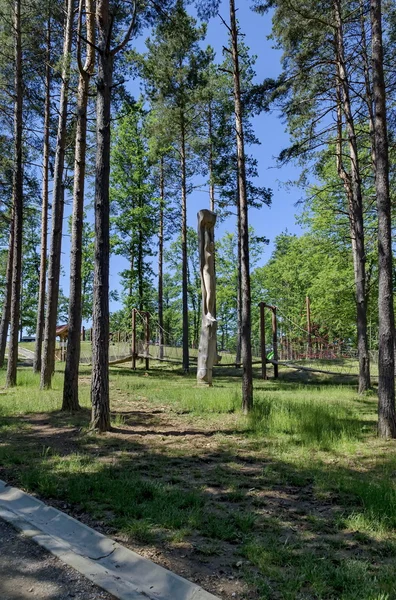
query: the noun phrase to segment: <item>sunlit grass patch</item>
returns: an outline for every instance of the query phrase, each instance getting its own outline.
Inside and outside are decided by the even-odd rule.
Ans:
[[[360,440],[366,427],[357,411],[348,401],[338,399],[329,401],[325,394],[321,393],[316,397],[311,391],[310,395],[298,393],[292,398],[285,397],[279,394],[263,393],[256,395],[255,406],[249,417],[249,424],[252,431],[256,434],[270,437],[287,438],[287,444],[299,444],[303,446],[313,446],[323,450],[335,448],[339,443]]]
[[[40,390],[40,375],[35,373],[30,368],[18,369],[17,387],[3,389],[0,398],[0,416],[8,416],[32,413],[51,412],[60,410],[62,403],[62,393],[64,376],[62,371],[58,370],[55,372],[50,390]],[[81,406],[86,407],[90,406],[89,393],[89,388],[82,386],[80,388],[80,402]],[[0,387],[5,386],[5,371],[0,369]]]

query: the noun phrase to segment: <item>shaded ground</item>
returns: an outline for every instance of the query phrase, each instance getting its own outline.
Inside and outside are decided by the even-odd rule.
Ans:
[[[46,600],[116,600],[111,596],[86,579],[76,571],[63,563],[33,542],[16,531],[0,519],[0,600],[29,600],[33,599]]]
[[[286,422],[274,433],[264,428],[259,436],[252,422],[250,430],[230,401],[221,414],[198,414],[186,405],[184,395],[193,394],[192,406],[202,401],[189,380],[150,372],[149,376],[120,371],[112,371],[113,432],[100,436],[88,433],[89,409],[71,417],[57,411],[3,418],[0,477],[36,493],[52,504],[153,560],[223,598],[306,600],[390,600],[396,597],[395,493],[392,487],[396,470],[395,444],[375,440],[375,398],[356,398],[349,390],[313,383],[312,390],[284,382],[256,383],[257,419],[269,420],[271,411],[277,415],[281,410],[300,423],[297,434],[292,421]],[[232,376],[217,381],[218,403],[234,393]],[[338,397],[347,397],[353,410],[338,404]],[[88,390],[89,374],[81,382]],[[336,402],[334,412],[328,410],[332,402]]]

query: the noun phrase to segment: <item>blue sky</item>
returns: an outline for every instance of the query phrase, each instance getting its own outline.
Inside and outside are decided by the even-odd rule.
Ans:
[[[264,250],[260,263],[264,264],[269,258],[273,249],[273,243],[276,236],[287,229],[291,233],[297,233],[301,231],[295,221],[296,208],[295,203],[301,198],[301,190],[294,188],[285,189],[285,182],[298,178],[298,169],[291,166],[277,168],[275,157],[290,141],[278,113],[264,113],[254,118],[254,130],[261,144],[248,150],[258,159],[259,177],[256,184],[273,188],[273,200],[271,208],[264,207],[260,210],[251,209],[249,215],[250,224],[254,226],[257,235],[267,237],[271,242]],[[273,48],[273,41],[267,39],[271,31],[271,15],[259,16],[250,9],[250,0],[236,0],[241,31],[245,34],[244,42],[257,57],[256,66],[257,82],[267,77],[275,77],[280,71],[281,52]],[[209,44],[215,49],[219,63],[222,59],[222,47],[227,44],[227,31],[220,18],[216,17],[209,22],[205,44]],[[208,194],[197,190],[190,195],[188,202],[188,224],[196,228],[196,215],[199,209],[210,207]],[[121,291],[118,273],[128,266],[121,257],[111,257],[110,288]],[[64,273],[62,284],[65,293],[68,294],[69,282],[69,238],[65,235],[63,248],[64,264]],[[220,13],[225,21],[229,20],[229,0],[221,0]],[[218,235],[234,229],[234,222],[230,220],[220,224]],[[127,85],[130,91],[137,96],[139,95],[139,82],[132,81]],[[132,45],[143,51],[146,34]],[[119,309],[121,305],[113,301],[111,311]],[[67,207],[64,215],[70,214],[71,207]]]

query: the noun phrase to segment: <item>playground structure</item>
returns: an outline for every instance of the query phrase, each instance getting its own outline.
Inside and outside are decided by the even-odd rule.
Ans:
[[[259,304],[259,320],[258,327],[252,337],[252,364],[257,367],[261,378],[267,379],[271,367],[271,376],[278,378],[280,369],[291,369],[302,372],[353,377],[358,377],[358,363],[357,350],[344,340],[331,338],[326,334],[320,334],[318,325],[311,322],[309,298],[306,300],[306,327],[293,321],[277,307],[263,302]],[[175,366],[182,365],[182,348],[180,332],[175,333],[160,326],[156,316],[146,311],[140,311],[134,308],[131,317],[131,327],[129,331],[114,331],[110,334],[109,345],[109,365],[129,363],[132,370],[143,367],[147,370],[156,363],[168,364]],[[235,352],[218,350],[218,359],[215,369],[239,369],[242,365]],[[91,330],[87,329],[82,336],[81,362],[90,364],[91,360]],[[197,368],[198,352],[197,346],[189,349],[190,364],[192,368]],[[372,353],[371,357],[373,365],[372,376],[376,377],[376,353]]]

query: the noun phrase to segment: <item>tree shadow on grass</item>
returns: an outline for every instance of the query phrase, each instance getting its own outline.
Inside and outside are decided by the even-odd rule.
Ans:
[[[252,423],[247,431],[237,433],[233,441],[226,425],[210,435],[200,427],[171,429],[174,424],[163,411],[120,411],[129,426],[118,426],[108,435],[88,435],[89,410],[70,416],[57,412],[27,418],[15,417],[0,418],[3,428],[0,461],[2,477],[40,496],[148,556],[155,552],[155,560],[225,598],[244,593],[248,598],[261,598],[370,600],[396,597],[395,539],[393,532],[396,522],[396,497],[392,478],[396,468],[396,458],[390,451],[374,461],[360,461],[364,468],[345,463],[331,445],[345,433],[359,440],[366,436],[359,419],[338,417],[319,404],[317,415],[307,414],[301,425],[296,441],[289,440],[290,453],[298,442],[312,448],[312,460],[301,462],[273,452],[278,440],[266,438],[265,430]],[[316,444],[327,435],[333,458],[325,464],[315,458]],[[290,404],[290,418],[302,421],[299,409]],[[226,436],[226,441],[214,439],[214,433]],[[18,430],[21,422],[29,428]]]

